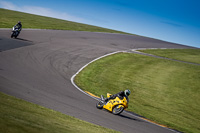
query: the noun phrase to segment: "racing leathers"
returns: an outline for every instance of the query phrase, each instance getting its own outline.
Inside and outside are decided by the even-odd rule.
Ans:
[[[14,26],[16,30],[17,28],[19,32],[22,30],[22,24],[21,23],[22,22],[18,23]]]
[[[114,98],[119,97],[121,99],[123,99],[125,96],[128,102],[129,102],[128,96],[125,95],[124,91],[120,91],[119,93],[112,95],[108,98],[105,98],[105,102],[107,103],[110,99],[116,99]]]

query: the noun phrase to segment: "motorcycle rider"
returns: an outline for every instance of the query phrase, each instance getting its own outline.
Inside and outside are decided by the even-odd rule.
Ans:
[[[128,96],[130,95],[131,91],[127,89],[128,90],[122,91],[119,92],[119,93],[112,95],[108,98],[105,98],[104,100],[106,104],[110,99],[115,99],[116,97],[120,97],[118,98],[123,99],[125,96],[128,102],[129,101]],[[102,94],[101,97],[103,98]]]
[[[17,21],[19,22],[14,26],[14,28],[19,30],[18,31],[19,33],[22,29],[22,26],[21,21]]]

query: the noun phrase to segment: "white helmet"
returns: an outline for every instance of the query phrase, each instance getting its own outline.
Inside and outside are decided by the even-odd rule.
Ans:
[[[129,96],[131,92],[130,90],[125,90],[124,93],[126,96]]]

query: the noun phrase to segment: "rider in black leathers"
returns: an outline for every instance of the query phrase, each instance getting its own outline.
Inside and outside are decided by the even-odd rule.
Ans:
[[[110,99],[115,99],[116,97],[120,97],[118,98],[123,99],[125,96],[128,102],[129,101],[128,97],[130,94],[131,93],[130,90],[126,90],[124,91],[120,91],[119,93],[112,95],[108,98],[106,98],[103,100],[107,103]]]
[[[19,33],[22,29],[22,25],[20,21],[18,21],[18,22],[14,27],[19,30],[18,31]]]

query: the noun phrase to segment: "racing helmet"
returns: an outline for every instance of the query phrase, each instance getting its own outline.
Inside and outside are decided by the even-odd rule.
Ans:
[[[126,96],[129,96],[131,92],[130,90],[125,90],[124,93]]]
[[[18,24],[21,24],[21,21],[18,21]]]

